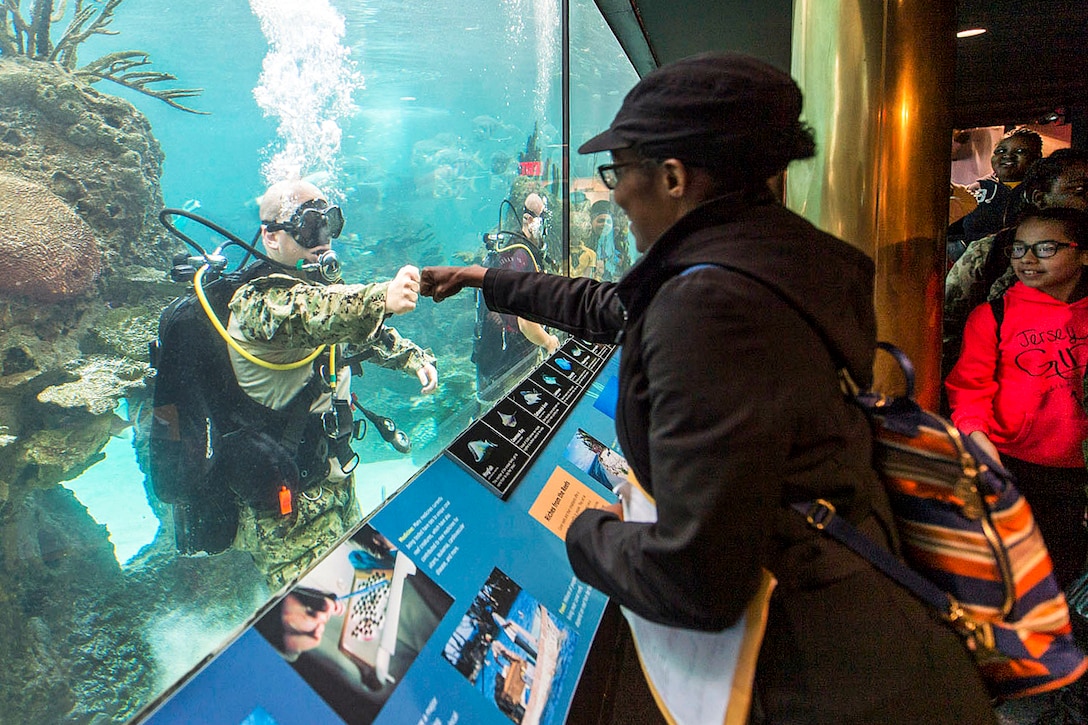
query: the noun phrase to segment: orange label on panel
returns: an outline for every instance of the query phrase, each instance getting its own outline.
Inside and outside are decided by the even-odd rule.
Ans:
[[[578,514],[589,508],[606,508],[610,503],[564,469],[557,467],[552,474],[530,509],[529,514],[562,539]]]

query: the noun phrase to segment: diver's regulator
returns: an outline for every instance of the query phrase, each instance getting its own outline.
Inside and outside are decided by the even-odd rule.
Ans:
[[[170,276],[173,282],[188,283],[192,282],[197,272],[201,267],[208,266],[216,276],[226,268],[228,261],[224,255],[215,252],[202,255],[189,255],[183,252],[175,255],[172,261],[172,266],[170,270]]]
[[[314,277],[323,282],[330,283],[337,281],[341,276],[341,263],[334,250],[329,249],[321,253],[316,261],[311,263],[304,263],[301,259],[296,265],[296,269],[305,272],[313,278]]]

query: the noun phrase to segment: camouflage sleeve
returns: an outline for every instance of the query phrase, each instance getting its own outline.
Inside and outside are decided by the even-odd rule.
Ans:
[[[252,340],[280,344],[286,347],[311,347],[342,342],[367,343],[377,335],[385,318],[385,302],[388,283],[318,285],[300,281],[287,275],[271,274],[244,285],[237,290],[230,303],[230,308],[244,336]]]
[[[435,365],[436,359],[430,350],[421,348],[410,340],[402,336],[394,327],[383,327],[376,340],[366,345],[349,344],[345,353],[348,358],[362,355],[364,360],[388,369],[415,372],[427,364]]]
[[[945,281],[944,316],[945,320],[958,320],[961,326],[972,309],[985,300],[986,291],[982,287],[982,270],[994,242],[994,236],[988,236],[970,243],[965,251],[948,272]]]
[[[1017,275],[1011,266],[1005,270],[1002,276],[995,281],[989,290],[987,300],[992,300],[1003,295],[1010,287],[1018,281]]]

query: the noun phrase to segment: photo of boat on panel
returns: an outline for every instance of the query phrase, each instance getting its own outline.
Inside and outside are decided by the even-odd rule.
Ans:
[[[563,618],[547,608],[497,567],[477,594],[443,650],[443,656],[468,682],[479,695],[492,702],[511,721],[520,725],[551,725],[562,722],[563,714],[555,698],[568,671],[573,667],[572,657],[577,640],[577,633]]]

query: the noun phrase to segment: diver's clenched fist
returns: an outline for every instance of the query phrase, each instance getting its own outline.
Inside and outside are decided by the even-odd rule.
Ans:
[[[385,308],[387,313],[395,315],[409,312],[415,309],[418,300],[420,288],[420,270],[412,265],[406,265],[400,269],[388,285]]]

